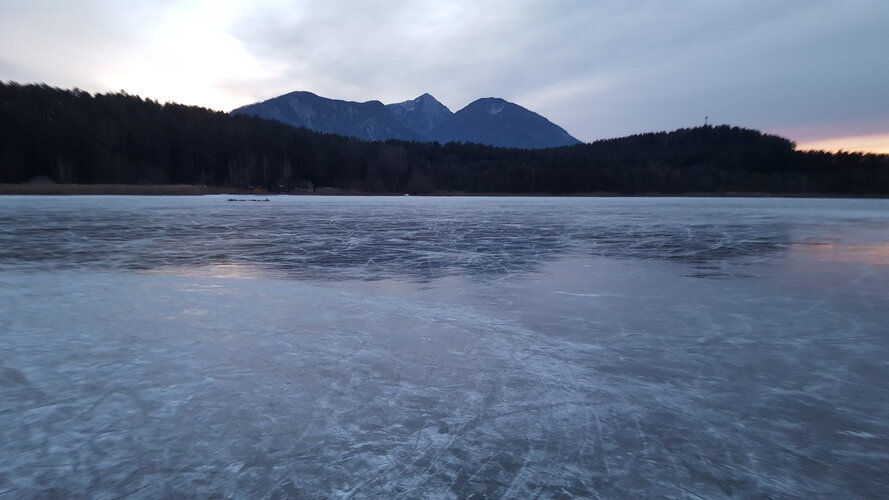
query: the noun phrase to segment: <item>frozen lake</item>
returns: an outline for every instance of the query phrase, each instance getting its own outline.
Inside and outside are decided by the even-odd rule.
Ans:
[[[100,498],[470,498],[877,498],[889,492],[889,200],[564,198],[271,197],[269,202],[229,201],[229,197],[108,197],[0,197],[0,498],[67,497]]]

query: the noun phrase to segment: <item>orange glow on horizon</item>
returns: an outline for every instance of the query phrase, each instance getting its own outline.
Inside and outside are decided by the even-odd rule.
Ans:
[[[797,144],[797,150],[822,150],[834,152],[841,150],[851,152],[859,152],[889,154],[889,134],[876,134],[872,135],[841,137],[801,142]]]
[[[861,244],[838,244],[826,242],[828,243],[797,243],[792,246],[792,250],[816,261],[866,264],[873,265],[889,265],[889,243]]]

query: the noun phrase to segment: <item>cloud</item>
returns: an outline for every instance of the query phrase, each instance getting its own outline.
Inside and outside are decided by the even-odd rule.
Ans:
[[[0,76],[25,81],[44,81],[52,85],[65,86],[103,87],[102,74],[104,68],[112,67],[128,57],[126,48],[146,42],[146,34],[144,27],[152,24],[158,11],[171,2],[159,1],[153,6],[142,4],[124,5],[117,2],[94,0],[74,2],[57,2],[45,0],[9,0],[0,5],[0,45],[4,69],[14,67],[13,73]]]
[[[701,124],[704,118],[784,134],[798,141],[889,133],[885,89],[889,87],[889,67],[884,62],[889,4],[882,0],[691,1],[483,0],[392,0],[383,4],[353,0],[261,0],[249,3],[232,0],[101,1],[62,2],[7,0],[0,7],[0,77],[101,90],[121,88],[150,97],[226,109],[296,90],[309,90],[328,97],[356,100],[402,101],[428,91],[455,111],[478,97],[501,96],[543,114],[583,140]]]
[[[260,8],[234,29],[249,51],[286,69],[278,77],[283,91],[300,88],[339,98],[401,100],[429,91],[455,110],[477,97],[496,95],[516,101],[547,116],[585,140],[631,133],[696,125],[708,114],[718,121],[777,131],[829,135],[837,127],[856,127],[864,132],[882,128],[879,103],[886,103],[881,88],[889,88],[889,80],[881,56],[884,39],[882,2],[660,2],[543,2],[515,1],[433,2],[398,0],[381,9],[358,2],[285,2]]]

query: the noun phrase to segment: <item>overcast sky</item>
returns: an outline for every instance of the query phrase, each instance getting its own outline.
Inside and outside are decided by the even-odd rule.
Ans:
[[[711,123],[750,127],[790,137],[802,146],[889,151],[889,0],[603,0],[391,0],[376,2],[352,0],[82,0],[0,0],[0,79],[95,91],[122,90],[147,97],[226,110],[296,90],[307,90],[326,97],[359,101],[398,102],[429,92],[454,111],[481,97],[502,97],[544,115],[583,141],[700,125],[708,115]]]

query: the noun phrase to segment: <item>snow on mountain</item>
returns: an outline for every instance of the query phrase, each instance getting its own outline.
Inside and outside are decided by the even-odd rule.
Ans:
[[[454,113],[428,93],[411,100],[385,105],[378,101],[358,102],[328,99],[309,92],[297,91],[265,101],[235,109],[232,114],[246,114],[279,121],[297,127],[304,127],[315,131],[350,136],[365,140],[378,141],[390,139],[431,142],[469,142],[502,147],[533,149],[572,145],[580,142],[565,131],[542,116],[514,103],[498,98],[482,98]]]
[[[454,114],[453,119],[441,125],[432,131],[431,136],[440,142],[469,142],[504,147],[531,149],[558,147],[576,144],[580,142],[565,131],[542,116],[514,103],[498,98],[484,98],[473,102]]]
[[[414,99],[394,104],[385,105],[387,109],[405,126],[423,136],[428,137],[429,133],[436,127],[452,118],[454,114],[430,94],[426,93]]]
[[[315,131],[355,137],[365,140],[380,141],[389,139],[412,140],[423,140],[422,136],[414,132],[401,123],[380,101],[369,101],[363,103],[325,98],[309,92],[297,91],[265,101],[235,109],[231,114],[246,114],[279,121],[297,127],[303,127]]]

